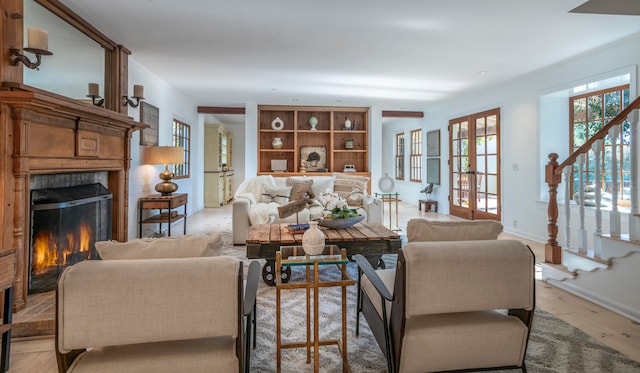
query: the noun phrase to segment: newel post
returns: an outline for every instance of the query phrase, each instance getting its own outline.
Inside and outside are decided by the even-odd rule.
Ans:
[[[558,216],[557,193],[558,186],[561,182],[561,173],[556,172],[558,165],[557,160],[559,156],[557,153],[550,153],[548,157],[550,159],[545,168],[545,181],[548,185],[549,189],[548,220],[548,232],[549,238],[545,246],[545,262],[555,264],[561,264],[562,260],[562,252],[557,240],[558,231],[557,220]]]

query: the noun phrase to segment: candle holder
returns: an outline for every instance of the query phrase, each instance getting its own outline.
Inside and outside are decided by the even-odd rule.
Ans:
[[[21,53],[21,50],[16,48],[12,48],[11,51],[13,57],[11,63],[14,66],[18,66],[20,62],[30,69],[38,70],[41,63],[41,56],[46,55],[53,55],[53,53],[49,51],[41,49],[33,48],[24,48],[23,51],[35,54],[36,58],[36,62],[32,62],[28,57]]]
[[[88,92],[89,90],[87,97],[91,98],[92,100],[93,105],[101,107],[103,106],[105,100],[99,94],[99,85],[96,83],[89,83],[88,88]]]
[[[52,55],[53,53],[48,50],[48,32],[45,30],[37,28],[28,28],[27,31],[28,43],[27,47],[22,49],[22,51],[32,53],[36,55],[36,61],[33,62],[21,52],[21,50],[17,48],[11,48],[11,53],[13,57],[10,63],[14,66],[18,66],[20,62],[30,69],[38,70],[41,63],[41,56],[46,55]]]
[[[144,100],[144,96],[143,92],[144,88],[142,85],[134,85],[134,93],[132,97],[135,101],[135,102],[127,96],[123,96],[124,100],[123,105],[124,106],[130,105],[133,109],[138,107],[141,100]]]

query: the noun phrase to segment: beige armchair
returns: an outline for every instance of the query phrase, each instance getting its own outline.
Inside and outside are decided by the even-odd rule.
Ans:
[[[387,359],[389,372],[431,372],[470,369],[509,369],[520,368],[526,373],[525,357],[535,305],[534,256],[528,247],[516,240],[482,240],[478,241],[419,242],[409,243],[399,251],[396,269],[374,270],[365,257],[356,254],[355,259],[363,273],[358,285],[362,292],[361,311]]]
[[[95,260],[82,262],[65,269],[58,281],[57,295],[56,354],[59,372],[248,372],[248,351],[252,322],[251,310],[255,308],[255,295],[259,273],[259,264],[251,262],[245,292],[243,284],[243,263],[238,258],[222,257],[115,260]]]

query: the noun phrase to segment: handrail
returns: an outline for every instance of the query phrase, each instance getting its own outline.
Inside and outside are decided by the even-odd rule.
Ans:
[[[576,162],[579,155],[588,152],[596,141],[603,139],[608,133],[611,128],[622,123],[628,117],[632,110],[640,109],[640,96],[634,100],[614,118],[589,139],[581,146],[568,156],[568,158],[561,163],[557,163],[558,153],[549,153],[549,161],[545,168],[545,181],[548,185],[549,189],[549,202],[547,210],[548,218],[548,223],[547,228],[549,237],[545,247],[545,262],[555,264],[562,264],[562,248],[557,241],[558,230],[557,221],[558,217],[557,190],[558,186],[562,181],[562,172],[565,167]]]
[[[566,160],[559,164],[554,173],[561,174],[564,167],[574,163],[577,159],[578,155],[582,153],[587,153],[591,148],[592,144],[596,141],[604,138],[613,126],[621,124],[628,116],[631,111],[637,108],[640,108],[640,96],[639,96],[633,101],[615,117],[582,145],[571,154]]]

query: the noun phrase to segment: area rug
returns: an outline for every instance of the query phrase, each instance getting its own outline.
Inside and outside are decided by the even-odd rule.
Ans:
[[[538,308],[534,317],[534,324],[527,351],[526,363],[528,372],[537,373],[566,372],[605,372],[622,373],[640,372],[640,363],[629,359],[620,353],[602,344],[578,329]],[[347,292],[347,320],[348,360],[352,372],[382,373],[386,371],[386,361],[365,320],[361,318],[359,335],[355,336],[355,314],[356,286],[349,286]],[[257,298],[258,306],[257,347],[251,351],[251,372],[276,372],[276,341],[275,288],[268,286],[260,279]],[[289,290],[282,292],[282,336],[284,342],[292,342],[304,339],[305,327],[305,290]],[[341,298],[339,288],[327,288],[320,291],[320,335],[322,339],[338,339],[341,334]],[[282,372],[313,372],[313,363],[306,364],[306,353],[304,349],[289,349],[282,352]],[[341,372],[342,368],[340,355],[337,346],[320,347],[320,372]],[[244,246],[233,246],[230,232],[224,232],[223,254],[237,257],[247,262]],[[298,281],[304,278],[303,268],[293,268],[291,281]],[[395,255],[388,255],[384,257],[388,267],[395,266]],[[354,263],[350,263],[347,268],[354,278],[357,269]],[[331,270],[321,271],[321,276],[334,276]]]

